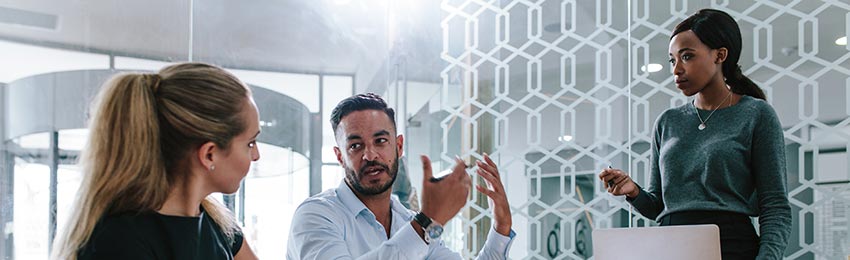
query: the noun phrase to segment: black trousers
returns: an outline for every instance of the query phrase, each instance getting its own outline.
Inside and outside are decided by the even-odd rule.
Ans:
[[[723,260],[748,260],[755,259],[758,254],[759,248],[759,238],[748,216],[743,214],[721,211],[689,211],[685,212],[672,213],[661,218],[660,226],[684,225],[707,224],[716,224],[720,228],[721,254]]]

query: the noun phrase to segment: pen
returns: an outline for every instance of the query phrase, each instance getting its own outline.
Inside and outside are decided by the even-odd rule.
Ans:
[[[613,180],[608,180],[607,183],[609,187],[613,187],[614,185],[614,184]],[[610,164],[608,167],[609,169],[613,169],[613,168]]]
[[[439,176],[437,177],[431,177],[430,182],[438,182],[440,181],[450,174],[451,174],[452,169],[448,169],[438,173],[435,175],[433,176]],[[464,165],[465,169],[469,169],[473,168],[473,165],[471,164],[464,163]]]

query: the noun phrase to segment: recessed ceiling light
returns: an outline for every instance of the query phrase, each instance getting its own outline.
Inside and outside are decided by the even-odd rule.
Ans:
[[[845,46],[847,45],[847,37],[845,36],[843,37],[838,38],[835,42],[836,45]]]
[[[650,64],[642,66],[641,65],[641,70],[645,72],[650,72],[648,73],[657,72],[664,68],[663,67],[661,64],[654,63],[650,63]]]
[[[558,137],[558,141],[564,142],[568,142],[572,140],[573,138],[572,136],[568,135],[563,135],[565,136]]]
[[[273,127],[277,125],[276,119],[271,120],[273,121],[266,121],[260,120],[259,122],[261,127]]]

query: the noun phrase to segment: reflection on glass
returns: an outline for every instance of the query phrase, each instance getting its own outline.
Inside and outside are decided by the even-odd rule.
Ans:
[[[57,174],[57,231],[66,230],[65,227],[70,216],[70,212],[72,208],[81,184],[83,175],[79,166],[77,165],[60,165]]]
[[[306,157],[286,148],[261,143],[257,145],[260,152],[260,160],[252,164],[245,182],[245,221],[243,230],[246,238],[260,259],[273,259],[285,255],[287,242],[292,215],[299,204],[309,196],[309,177],[309,162]]]
[[[322,138],[322,161],[326,163],[337,163],[336,157],[333,148],[336,144],[335,137],[329,122],[331,113],[338,103],[344,99],[353,95],[353,82],[352,77],[346,76],[324,76],[323,79],[322,121],[323,125]],[[326,178],[324,174],[322,178]]]
[[[284,73],[256,71],[232,69],[227,69],[245,83],[252,85],[260,86],[283,94],[293,98],[304,104],[308,108],[310,112],[318,112],[319,108],[319,78],[315,75]]]
[[[15,235],[14,244],[15,259],[47,259],[48,249],[48,224],[49,188],[49,166],[41,164],[30,163],[16,157],[14,169],[15,174],[14,181],[14,196],[13,231]]]
[[[158,71],[164,67],[174,64],[170,62],[165,62],[153,60],[144,59],[128,57],[115,57],[115,68],[123,70],[139,70],[154,71]]]
[[[89,130],[84,128],[82,129],[72,129],[60,130],[59,133],[58,145],[61,150],[81,151],[85,145],[88,140],[88,136]]]
[[[338,164],[337,158],[335,153],[333,149],[336,145],[336,141],[332,139],[330,140],[332,141],[323,141],[322,151],[321,149],[323,163],[328,164]],[[325,178],[325,176],[323,173],[323,178]]]
[[[413,117],[416,113],[423,110],[430,114],[430,113],[434,113],[440,110],[439,102],[432,102],[438,99],[442,85],[437,83],[408,81],[407,84],[407,114],[405,118]]]
[[[26,135],[13,139],[13,142],[17,144],[22,148],[29,149],[48,149],[50,145],[50,136],[48,132],[40,133]]]
[[[18,79],[34,75],[53,72],[64,71],[88,69],[105,69],[109,68],[109,57],[106,55],[64,50],[10,42],[0,40],[0,60],[0,82],[11,82]]]
[[[341,166],[337,165],[323,165],[322,168],[322,190],[325,190],[339,187],[340,183],[344,179],[345,175],[345,171]]]

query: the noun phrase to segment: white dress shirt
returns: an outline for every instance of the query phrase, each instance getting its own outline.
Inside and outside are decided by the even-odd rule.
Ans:
[[[377,220],[375,216],[356,196],[343,180],[338,188],[328,190],[307,199],[297,208],[292,221],[287,248],[287,259],[462,259],[461,255],[448,249],[441,241],[426,244],[410,223],[416,213],[404,207],[393,195],[391,201],[391,230],[389,239],[383,226]],[[506,259],[515,233],[512,229],[509,237],[503,236],[491,228],[486,242],[476,259]]]

